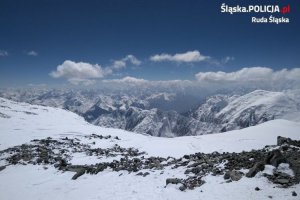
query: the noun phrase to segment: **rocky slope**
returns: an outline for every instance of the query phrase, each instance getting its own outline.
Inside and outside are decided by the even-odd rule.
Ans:
[[[170,178],[166,179],[166,185],[171,184],[180,184],[179,190],[193,189],[199,187],[206,182],[201,179],[211,173],[214,176],[223,176],[227,183],[233,181],[238,181],[244,176],[252,178],[258,173],[265,170],[266,166],[272,170],[261,174],[271,182],[278,186],[285,187],[289,187],[300,183],[300,177],[300,141],[292,140],[291,138],[277,137],[277,145],[267,146],[260,150],[253,150],[249,152],[233,153],[222,153],[215,152],[208,154],[199,152],[178,158],[150,157],[145,158],[146,152],[141,152],[137,149],[133,148],[123,148],[116,144],[111,148],[92,148],[90,145],[81,143],[82,137],[53,139],[49,137],[41,140],[36,139],[27,144],[16,146],[0,151],[0,159],[5,160],[7,164],[0,167],[0,172],[10,165],[43,165],[47,167],[52,165],[60,171],[65,171],[76,172],[72,178],[74,180],[85,174],[89,174],[96,175],[106,169],[118,172],[126,171],[144,177],[150,174],[152,170],[157,170],[163,173],[168,168],[170,169],[183,168],[186,178]],[[115,159],[110,162],[104,162],[88,165],[74,165],[69,163],[75,152],[85,154],[92,157],[111,157]],[[83,136],[95,144],[97,140],[107,139],[120,140],[118,137],[113,138],[109,135],[106,136],[93,134]]]

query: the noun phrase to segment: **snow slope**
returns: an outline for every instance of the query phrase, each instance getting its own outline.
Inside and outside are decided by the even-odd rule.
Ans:
[[[239,96],[235,95],[231,96],[222,95],[218,95],[210,97],[199,107],[192,113],[192,116],[202,122],[204,127],[207,126],[206,130],[202,126],[200,130],[205,130],[206,133],[231,131],[257,125],[274,119],[288,119],[292,121],[299,121],[300,113],[299,90],[284,91],[278,92],[262,90],[255,90],[255,91]]]
[[[300,123],[283,120],[274,120],[255,126],[240,130],[231,131],[224,133],[196,136],[187,136],[176,138],[160,138],[147,135],[137,134],[118,129],[104,128],[92,125],[88,123],[81,117],[69,111],[56,108],[33,105],[25,103],[17,103],[6,99],[0,98],[0,113],[7,115],[10,118],[0,117],[1,140],[0,145],[1,150],[14,145],[18,145],[28,142],[33,139],[39,139],[47,137],[54,137],[90,134],[94,133],[99,134],[109,134],[113,136],[117,136],[121,138],[118,144],[124,147],[136,147],[152,156],[170,156],[179,157],[183,155],[201,151],[207,153],[215,151],[227,152],[240,152],[244,150],[258,149],[267,145],[276,144],[276,139],[279,135],[296,139],[300,139]],[[110,145],[108,144],[100,144],[103,145]]]
[[[299,104],[285,92],[274,92],[262,90],[257,90],[250,93],[237,98],[232,101],[218,113],[216,117],[222,119],[223,123],[226,122],[226,129],[229,130],[237,129],[237,127],[242,128],[251,126],[256,125],[271,119],[276,119],[281,118],[287,114],[292,113],[299,110]]]
[[[239,182],[225,183],[223,177],[206,176],[206,184],[193,190],[181,192],[176,185],[169,185],[165,187],[166,178],[183,176],[184,169],[180,168],[174,169],[166,169],[164,174],[160,174],[160,171],[154,171],[147,177],[136,176],[134,173],[105,171],[96,175],[87,175],[80,177],[75,181],[70,179],[74,174],[70,172],[62,173],[51,167],[45,170],[42,166],[27,165],[27,166],[15,165],[17,166],[9,166],[4,170],[0,171],[0,199],[25,199],[73,199],[182,199],[266,199],[270,195],[275,199],[297,199],[291,196],[291,190],[300,191],[299,184],[288,189],[276,188],[263,177],[257,176],[251,179],[244,177]],[[300,140],[300,123],[283,120],[275,120],[245,129],[216,134],[175,138],[161,138],[138,134],[116,129],[103,128],[89,124],[81,117],[71,112],[60,109],[13,102],[0,97],[0,150],[28,142],[33,139],[51,137],[55,138],[68,136],[72,137],[95,133],[105,135],[119,136],[120,140],[100,140],[94,145],[103,148],[112,146],[116,143],[122,147],[134,147],[146,152],[148,156],[160,156],[165,157],[170,156],[179,157],[183,155],[198,152],[207,152],[220,151],[239,152],[245,150],[258,149],[275,143],[278,135]],[[74,162],[85,161],[86,157],[82,155],[73,160]],[[262,191],[254,190],[258,186]],[[99,159],[94,162],[100,162],[103,160]]]

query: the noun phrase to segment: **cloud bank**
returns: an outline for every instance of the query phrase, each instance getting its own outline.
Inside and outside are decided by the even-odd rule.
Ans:
[[[103,80],[103,82],[108,83],[114,83],[123,84],[121,83],[130,84],[142,84],[149,83],[150,81],[143,79],[136,78],[134,77],[126,76],[126,77],[119,79]]]
[[[141,91],[139,90],[149,91],[153,90],[158,91],[168,91],[189,93],[196,95],[200,95],[220,93],[237,92],[235,91],[244,92],[249,92],[258,89],[275,91],[279,91],[289,89],[300,89],[300,68],[275,70],[265,67],[252,67],[248,68],[244,68],[233,72],[200,72],[195,75],[195,79],[191,80],[176,80],[154,81],[127,76],[123,78],[119,79],[103,80],[101,85],[105,85],[109,88],[114,88],[132,91]]]
[[[262,82],[269,81],[299,81],[300,79],[300,68],[296,68],[288,70],[289,69],[284,69],[276,71],[270,68],[264,67],[253,67],[249,68],[243,68],[237,71],[233,72],[224,72],[220,71],[216,72],[200,72],[195,75],[196,80],[199,82],[215,82],[213,83],[222,82],[220,83],[227,82],[241,82],[264,81]]]
[[[199,62],[208,60],[211,57],[202,55],[199,51],[195,50],[193,51],[188,51],[184,53],[177,53],[173,55],[168,54],[164,53],[151,56],[150,59],[151,61],[155,62],[172,61],[170,62],[184,63]]]

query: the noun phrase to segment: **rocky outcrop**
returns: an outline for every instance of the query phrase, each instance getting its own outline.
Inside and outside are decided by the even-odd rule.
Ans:
[[[287,161],[285,157],[284,157],[279,149],[276,149],[276,150],[269,152],[266,158],[265,163],[268,164],[275,166],[273,167],[278,167],[278,165],[282,163],[286,163]]]
[[[260,150],[253,150],[248,152],[234,153],[223,153],[215,152],[207,154],[199,152],[194,154],[186,155],[180,158],[166,157],[147,157],[147,152],[141,152],[137,149],[131,148],[123,148],[116,144],[109,148],[94,148],[90,144],[94,144],[98,140],[109,139],[113,141],[121,140],[118,138],[114,138],[108,135],[101,135],[93,134],[80,137],[55,139],[49,138],[38,140],[34,140],[30,143],[17,146],[0,151],[0,159],[6,161],[8,165],[36,165],[53,166],[60,171],[68,171],[74,173],[72,180],[75,180],[86,174],[96,175],[106,169],[118,172],[126,171],[130,173],[134,173],[138,176],[145,177],[152,174],[153,170],[160,171],[162,175],[167,167],[168,169],[184,168],[184,178],[169,177],[166,181],[166,185],[173,184],[178,184],[181,191],[188,189],[193,189],[206,183],[202,178],[209,174],[216,176],[223,176],[226,182],[238,181],[244,177],[249,178],[255,177],[257,173],[264,171],[266,165],[274,165],[274,174],[259,173],[267,178],[273,183],[282,187],[289,187],[300,182],[300,148],[299,141],[292,140],[287,138],[280,137],[280,145],[268,146]],[[73,153],[83,153],[88,156],[107,157],[111,157],[115,159],[110,162],[101,162],[89,165],[72,165],[71,160]],[[292,175],[279,170],[279,166],[283,163],[289,166],[293,173]],[[82,139],[91,141],[89,144],[81,143]],[[1,166],[0,171],[5,170],[5,166]],[[246,175],[241,171],[248,169]]]

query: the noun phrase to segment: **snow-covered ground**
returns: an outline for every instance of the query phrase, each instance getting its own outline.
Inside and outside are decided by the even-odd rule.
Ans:
[[[291,191],[300,191],[300,184],[287,189],[279,188],[269,183],[267,179],[258,175],[252,179],[244,177],[239,182],[225,183],[223,177],[217,176],[205,176],[206,183],[200,187],[193,190],[180,191],[176,185],[166,185],[165,180],[173,177],[180,178],[184,173],[182,168],[164,170],[163,174],[158,171],[153,171],[147,177],[137,176],[133,173],[123,172],[113,172],[108,169],[96,175],[87,175],[80,177],[76,180],[70,180],[74,173],[68,172],[63,173],[52,167],[44,169],[42,165],[37,166],[29,165],[23,166],[22,165],[9,166],[4,170],[0,171],[0,199],[10,200],[27,199],[107,199],[234,199],[268,199],[270,195],[274,199],[300,199],[291,195]],[[0,98],[0,150],[17,145],[29,142],[33,139],[70,137],[80,136],[93,134],[118,136],[120,140],[109,139],[97,141],[95,146],[103,148],[111,147],[117,144],[123,147],[134,147],[146,152],[148,156],[177,157],[198,152],[203,152],[207,153],[215,151],[226,152],[240,152],[244,150],[258,149],[268,145],[276,144],[277,135],[300,140],[300,123],[284,120],[274,120],[255,126],[239,130],[224,133],[189,137],[165,138],[152,137],[147,135],[138,134],[116,129],[103,128],[89,124],[82,118],[71,112],[55,108],[32,105],[24,103],[18,103]],[[89,164],[95,161],[99,162],[104,161],[98,158],[93,160],[84,155],[76,155],[72,162],[79,164]],[[254,187],[259,187],[261,191],[255,191]]]

